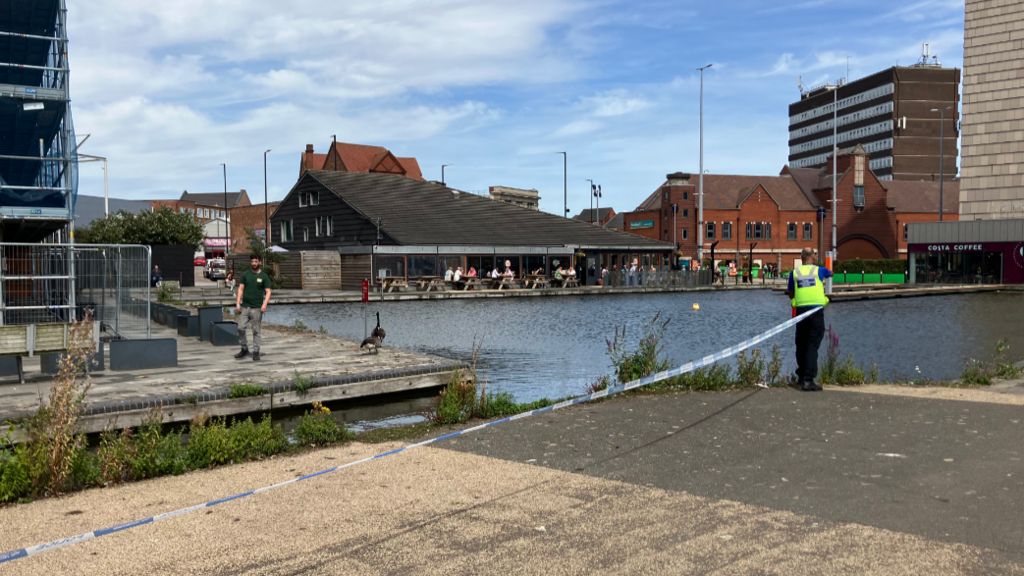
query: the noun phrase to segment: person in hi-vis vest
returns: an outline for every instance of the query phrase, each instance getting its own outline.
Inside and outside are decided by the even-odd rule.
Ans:
[[[800,321],[796,327],[796,357],[797,361],[796,384],[802,391],[820,391],[822,387],[815,382],[817,374],[818,350],[825,333],[824,308],[829,302],[824,289],[824,280],[832,276],[832,272],[826,268],[817,266],[817,254],[812,248],[803,248],[801,252],[802,265],[794,269],[789,276],[786,295],[790,297],[795,316],[820,306],[818,311]]]

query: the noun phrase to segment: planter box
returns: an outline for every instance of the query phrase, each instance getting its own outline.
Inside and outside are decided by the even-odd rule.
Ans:
[[[199,335],[200,341],[210,341],[211,323],[223,321],[223,307],[219,306],[206,306],[198,308],[199,328]]]
[[[177,317],[177,331],[179,336],[192,337],[199,337],[199,317],[194,315],[185,315]]]
[[[238,329],[237,322],[231,321],[212,322],[211,331],[211,343],[215,346],[239,346]]]

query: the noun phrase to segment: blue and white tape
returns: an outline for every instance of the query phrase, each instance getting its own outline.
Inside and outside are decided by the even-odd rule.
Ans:
[[[240,499],[268,492],[362,464],[394,455],[503,424],[603,398],[691,372],[728,358],[765,341],[790,328],[819,309],[815,308],[788,320],[754,337],[692,362],[617,386],[565,400],[549,406],[486,422],[477,425],[383,452],[357,460],[252,490],[101,529],[2,553],[0,559],[1,564],[142,526],[173,518]]]

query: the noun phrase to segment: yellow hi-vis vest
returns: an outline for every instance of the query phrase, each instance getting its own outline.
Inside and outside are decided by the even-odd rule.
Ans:
[[[794,295],[791,301],[793,307],[824,306],[829,302],[824,290],[824,285],[819,278],[818,266],[812,265],[803,265],[793,270]]]

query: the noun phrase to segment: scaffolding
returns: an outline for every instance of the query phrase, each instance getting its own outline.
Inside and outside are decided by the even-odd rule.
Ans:
[[[0,240],[7,242],[35,242],[54,235],[72,223],[77,189],[77,168],[73,122],[70,107],[66,0],[0,0],[0,134],[4,135],[0,140]]]

